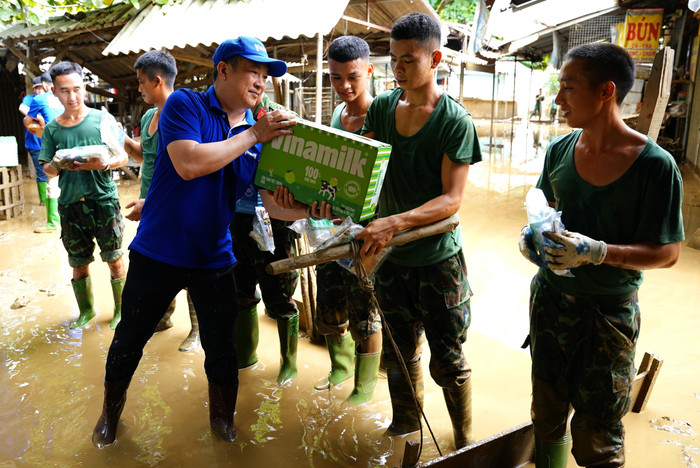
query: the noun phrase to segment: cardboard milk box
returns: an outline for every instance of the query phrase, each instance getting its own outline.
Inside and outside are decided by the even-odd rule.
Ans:
[[[293,128],[294,134],[281,136],[263,145],[255,180],[256,185],[273,191],[277,185],[286,185],[297,200],[311,205],[314,201],[326,201],[332,205],[334,214],[343,217],[351,217],[354,222],[370,218],[375,212],[381,188],[389,161],[391,145],[305,120],[300,119]]]

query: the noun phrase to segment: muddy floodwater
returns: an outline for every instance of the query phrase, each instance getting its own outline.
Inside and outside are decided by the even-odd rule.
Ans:
[[[326,347],[301,336],[298,355],[299,375],[289,387],[279,387],[275,381],[279,364],[279,344],[275,325],[259,307],[261,330],[258,366],[241,372],[236,418],[238,438],[229,445],[212,436],[208,423],[208,401],[202,351],[178,352],[178,346],[190,330],[185,295],[179,294],[173,328],[156,334],[149,342],[129,390],[116,444],[99,451],[90,444],[91,431],[101,411],[105,356],[114,333],[108,328],[113,304],[107,266],[98,259],[91,267],[98,316],[82,329],[69,330],[68,323],[79,314],[70,283],[71,271],[58,234],[34,234],[32,229],[45,221],[45,209],[39,206],[34,182],[25,180],[25,216],[0,223],[0,467],[33,466],[136,467],[146,466],[329,467],[399,466],[407,438],[382,435],[392,419],[386,379],[380,378],[372,402],[354,408],[341,404],[352,388],[351,380],[330,391],[315,391],[312,386],[330,370]],[[529,354],[520,347],[527,334],[528,287],[535,270],[518,252],[517,237],[527,218],[523,206],[526,190],[536,182],[550,138],[571,131],[567,127],[502,123],[495,125],[490,138],[490,122],[478,122],[485,161],[472,166],[460,216],[471,285],[473,321],[464,350],[473,368],[473,434],[480,440],[530,420]],[[636,363],[648,349],[663,359],[663,365],[645,411],[625,416],[627,467],[691,468],[700,465],[700,254],[700,229],[700,181],[688,168],[683,167],[685,186],[684,216],[687,236],[679,262],[673,269],[648,271],[640,293],[642,324]],[[443,455],[452,451],[452,431],[441,390],[430,378],[427,367],[429,350],[424,346],[425,412]],[[138,181],[117,180],[122,207],[138,196]],[[421,460],[435,459],[440,453],[426,431]],[[137,224],[126,220],[125,248],[136,233]]]

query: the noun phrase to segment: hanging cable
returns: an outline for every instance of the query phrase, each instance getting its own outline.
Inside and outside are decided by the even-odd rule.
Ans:
[[[374,285],[372,281],[368,276],[360,255],[360,243],[353,239],[351,242],[351,247],[355,271],[360,287],[371,294],[372,301],[380,316],[384,329],[399,363],[403,374],[412,394],[417,413],[421,415],[431,436],[439,455],[443,456],[439,446],[411,382],[407,366],[391,333],[390,328],[379,305],[374,292]],[[422,452],[423,444],[423,427],[419,416],[420,438],[420,444],[418,454],[419,459]]]

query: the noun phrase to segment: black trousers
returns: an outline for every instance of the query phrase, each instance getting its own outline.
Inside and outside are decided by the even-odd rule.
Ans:
[[[112,382],[132,378],[143,353],[143,349],[169,305],[180,290],[187,288],[195,307],[200,329],[200,339],[205,354],[204,367],[209,382],[218,385],[232,385],[238,383],[238,370],[235,346],[235,321],[238,310],[237,294],[232,266],[215,269],[196,269],[177,267],[154,260],[138,252],[131,250],[130,261],[122,296],[122,318],[116,330],[107,356],[105,382]]]

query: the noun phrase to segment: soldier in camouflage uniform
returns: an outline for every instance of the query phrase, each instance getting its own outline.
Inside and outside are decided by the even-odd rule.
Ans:
[[[438,87],[433,74],[441,60],[441,27],[432,17],[414,12],[401,18],[392,26],[390,48],[393,72],[399,87],[376,96],[367,113],[362,131],[365,136],[392,144],[392,152],[378,204],[380,217],[368,225],[358,238],[364,240],[362,254],[376,255],[395,234],[409,228],[433,223],[457,213],[463,200],[470,165],[482,159],[475,126],[467,110]],[[410,433],[419,429],[420,420],[410,392],[412,386],[422,405],[421,341],[425,335],[431,350],[430,372],[436,383],[442,387],[453,428],[455,447],[460,448],[472,443],[471,404],[471,369],[464,356],[462,348],[470,321],[470,290],[462,248],[461,230],[428,237],[394,248],[377,272],[376,291],[387,324],[402,356],[397,356],[384,333],[383,352],[392,404],[393,420],[387,431],[390,435]],[[406,381],[398,362],[401,357],[407,364],[410,382]]]
[[[336,262],[328,262],[317,266],[316,328],[325,338],[331,362],[331,370],[327,377],[314,387],[318,390],[328,389],[354,376],[354,387],[345,402],[355,404],[365,403],[372,398],[378,377],[381,346],[381,320],[371,294],[360,287],[357,277]],[[361,38],[354,36],[339,36],[329,45],[328,62],[331,85],[342,101],[334,110],[330,123],[331,127],[360,135],[367,110],[373,99],[367,88],[373,71],[373,65],[369,62],[370,54],[369,45]],[[364,220],[361,224],[365,226],[371,220]]]
[[[125,280],[126,271],[122,258],[122,248],[123,224],[116,186],[111,177],[111,170],[126,164],[128,158],[126,152],[120,161],[106,162],[98,158],[90,158],[84,163],[76,162],[72,169],[61,169],[53,159],[57,150],[103,144],[100,129],[101,113],[84,105],[85,89],[81,67],[73,62],[61,62],[50,69],[55,94],[65,109],[64,113],[47,124],[44,130],[39,161],[43,163],[45,172],[50,178],[58,176],[61,193],[58,200],[58,210],[61,220],[61,238],[68,255],[69,263],[73,270],[72,285],[79,309],[79,317],[69,325],[71,329],[85,326],[96,314],[93,308],[94,303],[89,266],[94,260],[93,253],[96,239],[102,260],[109,265],[114,303],[113,318],[109,327],[114,330],[121,319],[121,295]]]
[[[268,191],[262,190],[259,198],[258,188],[251,184],[236,203],[236,213],[230,227],[234,254],[238,261],[234,270],[240,308],[236,321],[236,346],[239,369],[248,368],[257,363],[258,359],[256,352],[259,336],[257,304],[262,300],[255,287],[259,285],[267,315],[276,320],[279,333],[281,361],[277,382],[281,385],[288,383],[297,375],[297,353],[299,321],[299,311],[292,296],[297,286],[299,275],[298,270],[277,275],[268,274],[265,269],[269,263],[297,255],[295,241],[298,235],[288,228],[289,222],[273,218],[277,213],[274,209],[274,201]],[[249,234],[253,229],[253,222],[256,216],[254,207],[263,205],[261,196],[265,198],[265,207],[271,211],[270,215],[275,247],[274,253],[261,251],[256,242]],[[280,107],[262,93],[257,107],[252,110],[254,118],[258,119],[263,115]],[[307,214],[302,208],[301,215]],[[296,215],[287,219],[297,219]]]
[[[637,291],[642,281],[642,269],[671,267],[677,261],[684,236],[681,212],[682,178],[673,158],[649,138],[627,127],[620,115],[620,104],[633,84],[634,64],[624,49],[611,44],[598,43],[578,47],[569,51],[559,77],[561,85],[556,101],[569,126],[580,129],[553,141],[548,148],[543,171],[537,184],[551,205],[562,212],[562,221],[568,230],[559,233],[545,232],[544,250],[537,253],[529,225],[521,231],[520,248],[524,256],[541,267],[531,284],[530,313],[530,344],[532,360],[532,411],[536,440],[536,467],[541,468],[562,468],[567,464],[569,440],[573,440],[573,455],[580,466],[619,467],[624,465],[624,429],[621,420],[629,407],[634,374],[634,357],[640,322]],[[566,427],[572,407],[574,411],[569,434]],[[554,270],[571,270],[569,275],[558,274]]]

